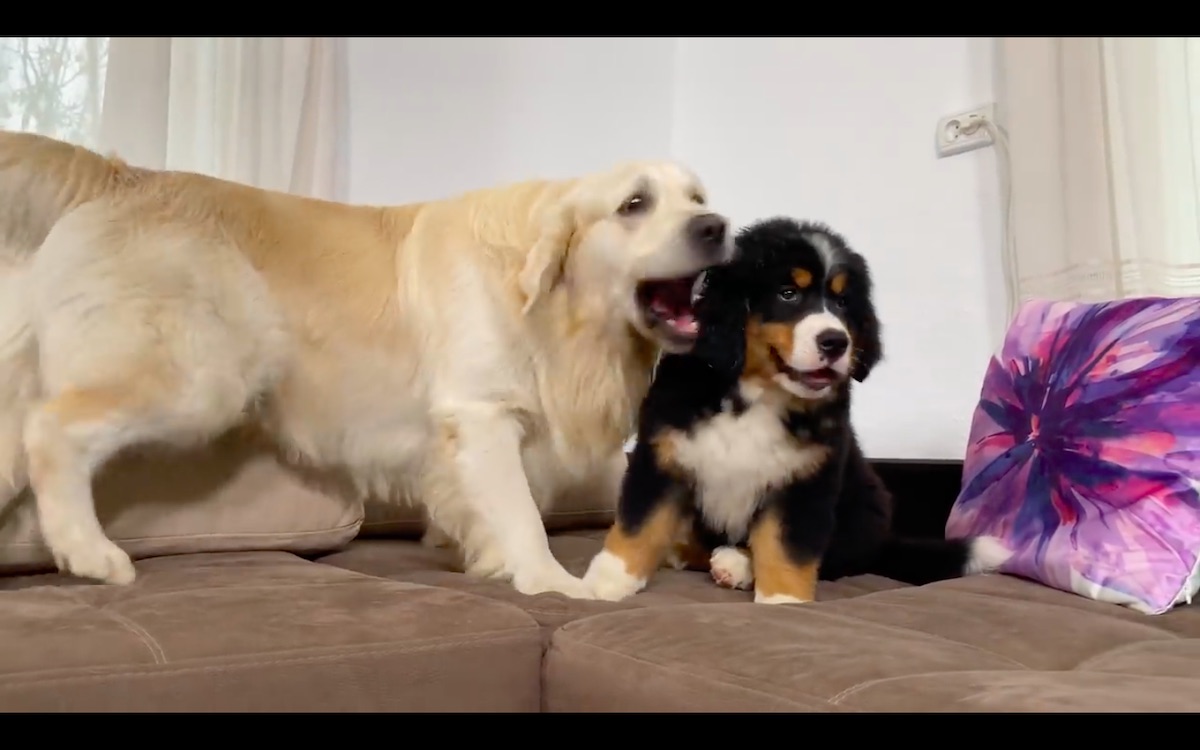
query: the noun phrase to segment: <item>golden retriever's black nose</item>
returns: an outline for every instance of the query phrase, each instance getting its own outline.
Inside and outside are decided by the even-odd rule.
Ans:
[[[693,242],[702,250],[716,252],[724,248],[727,230],[727,222],[725,218],[716,214],[710,213],[695,216],[689,220],[687,231]]]
[[[818,333],[816,337],[816,344],[822,355],[830,361],[838,359],[847,349],[849,345],[849,336],[843,331],[831,328]]]

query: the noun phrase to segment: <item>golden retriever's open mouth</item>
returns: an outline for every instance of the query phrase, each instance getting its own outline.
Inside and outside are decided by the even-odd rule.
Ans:
[[[693,306],[704,271],[699,271],[694,274],[677,278],[645,280],[637,284],[636,297],[642,316],[651,330],[667,339],[669,343],[683,345],[694,343],[699,333],[699,327]]]

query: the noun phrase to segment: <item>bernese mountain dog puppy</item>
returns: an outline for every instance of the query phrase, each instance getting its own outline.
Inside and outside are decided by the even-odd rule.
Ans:
[[[997,568],[1010,554],[996,538],[921,540],[898,538],[891,533],[892,498],[863,455],[850,422],[851,381],[863,382],[882,357],[881,330],[872,299],[872,281],[866,261],[838,235],[823,225],[775,217],[741,230],[733,262],[708,270],[694,307],[701,332],[691,353],[664,355],[640,412],[637,441],[625,474],[615,522],[584,578],[599,598],[615,601],[638,592],[663,563],[709,570],[719,585],[753,590],[756,603],[797,603],[814,601],[818,582],[871,572],[916,585]]]

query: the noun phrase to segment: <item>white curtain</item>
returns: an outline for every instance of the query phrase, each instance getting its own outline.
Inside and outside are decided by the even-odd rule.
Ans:
[[[1,38],[8,53],[0,56],[0,105],[0,115],[8,118],[4,126],[32,130],[78,142],[146,167],[193,171],[276,190],[334,200],[346,199],[347,85],[346,46],[343,38],[216,38],[116,37],[112,38]],[[45,67],[35,85],[20,78],[22,61],[28,59]],[[89,60],[100,58],[73,75],[70,60]],[[66,60],[67,73],[52,75],[57,60]],[[89,117],[76,116],[77,110],[87,112],[86,102],[96,102]],[[57,101],[57,109],[45,107],[45,101]]]
[[[1200,294],[1200,38],[1003,38],[998,40],[999,90],[998,118],[1007,132],[1010,188],[1009,289],[1013,305],[1032,297],[1091,301],[1152,295],[1176,297]]]

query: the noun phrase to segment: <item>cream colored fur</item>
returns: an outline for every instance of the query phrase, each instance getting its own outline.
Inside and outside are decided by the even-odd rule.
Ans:
[[[615,488],[623,449],[659,350],[652,334],[642,325],[632,290],[641,277],[689,273],[704,265],[684,235],[685,221],[702,212],[703,187],[687,169],[669,162],[636,163],[572,180],[525,182],[420,204],[391,207],[357,206],[300,198],[193,174],[145,170],[40,136],[0,132],[0,504],[30,483],[35,491],[43,536],[61,570],[117,584],[135,576],[129,557],[105,536],[94,511],[90,480],[100,465],[128,445],[200,443],[247,421],[265,431],[298,463],[347,472],[361,492],[417,503],[460,550],[470,573],[509,579],[523,593],[553,591],[588,599],[594,594],[552,558],[538,511],[571,486],[602,481]],[[654,196],[653,207],[639,216],[618,216],[616,208],[639,188]]]

